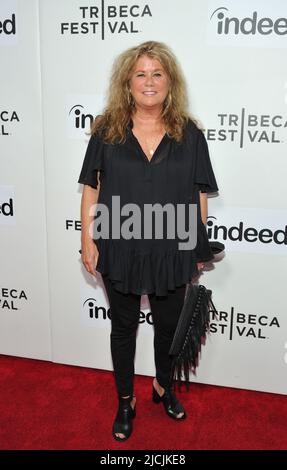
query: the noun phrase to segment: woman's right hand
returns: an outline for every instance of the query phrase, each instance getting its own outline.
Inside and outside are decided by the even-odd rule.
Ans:
[[[96,277],[96,272],[95,268],[97,263],[99,254],[96,245],[91,238],[89,240],[82,242],[81,253],[81,258],[86,270],[91,274]]]

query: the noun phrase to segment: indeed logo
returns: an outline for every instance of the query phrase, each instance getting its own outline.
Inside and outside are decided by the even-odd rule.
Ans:
[[[216,221],[216,217],[210,216],[209,215],[207,223],[208,238],[215,240],[220,239],[233,241],[254,243],[259,242],[263,244],[287,245],[287,224],[284,229],[278,229],[274,230],[270,228],[265,228],[259,229],[252,226],[246,226],[244,222],[242,221],[235,225],[228,227],[224,225],[217,225]]]
[[[104,321],[111,320],[111,315],[110,308],[106,307],[102,305],[97,305],[100,303],[94,298],[89,298],[84,301],[83,306],[86,318],[93,320],[99,320],[100,322]],[[145,312],[140,311],[139,325],[145,323],[149,325],[153,325],[152,314],[151,312],[143,313]]]
[[[0,225],[5,225],[7,226],[16,225],[16,220],[14,207],[15,197],[14,187],[9,185],[0,185]]]
[[[89,318],[93,319],[97,319],[101,318],[104,320],[111,319],[110,308],[106,309],[105,307],[97,305],[96,299],[92,298],[88,298],[84,303],[83,306],[86,311],[87,311]]]
[[[240,18],[233,16],[229,16],[229,10],[225,7],[219,7],[211,14],[210,20],[217,21],[217,35],[229,35],[233,34],[238,35],[255,35],[257,34],[265,36],[274,34],[280,36],[287,35],[287,17],[282,17],[274,19],[266,16],[260,18],[257,11],[254,11],[251,16]]]
[[[6,217],[11,216],[13,217],[14,213],[13,206],[13,199],[11,198],[10,197],[9,202],[0,203],[0,214],[1,214]]]
[[[84,112],[84,106],[80,104],[77,104],[72,107],[69,111],[69,115],[72,120],[73,125],[75,129],[90,129],[94,119],[94,117],[92,114]]]
[[[0,20],[0,34],[13,35],[17,34],[16,33],[16,18],[14,12],[11,17],[4,20]]]
[[[66,128],[69,138],[83,139],[83,138],[87,139],[87,135],[90,134],[91,126],[96,116],[103,113],[101,112],[105,106],[105,98],[104,94],[95,93],[95,94],[76,94],[67,95],[66,100],[66,110],[65,112],[67,117]]]

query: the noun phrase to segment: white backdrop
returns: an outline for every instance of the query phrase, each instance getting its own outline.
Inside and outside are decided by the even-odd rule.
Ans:
[[[287,29],[285,0],[204,1],[180,0],[176,4],[171,0],[130,1],[64,0],[7,2],[0,0],[0,21],[3,25],[0,35],[0,46],[7,74],[1,74],[4,109],[20,111],[21,121],[6,122],[2,112],[0,126],[14,131],[9,136],[1,135],[1,201],[4,209],[0,213],[4,251],[4,267],[1,271],[1,353],[49,359],[49,335],[51,331],[52,361],[106,369],[112,369],[109,347],[110,320],[107,300],[99,277],[97,282],[83,271],[78,250],[80,246],[80,201],[82,188],[77,182],[87,144],[90,121],[103,107],[112,62],[119,52],[142,41],[152,39],[166,42],[174,51],[183,69],[189,90],[190,110],[203,126],[220,190],[219,197],[210,197],[208,227],[211,238],[223,241],[226,246],[226,256],[206,269],[199,281],[213,290],[213,299],[221,315],[212,321],[211,331],[203,351],[195,381],[206,383],[287,394],[287,326],[284,290],[287,272],[286,253],[287,234],[286,175],[287,65],[285,60]],[[142,296],[142,315],[137,344],[136,373],[153,376],[153,331],[147,298]],[[29,290],[29,303],[21,299],[21,318],[4,306],[6,290],[15,286]],[[42,150],[44,144],[51,330],[49,330]],[[11,197],[16,199],[14,217],[5,215]],[[9,33],[13,28],[13,7],[16,12],[16,34]],[[44,137],[42,140],[41,99],[41,88]],[[40,32],[40,56],[38,48],[38,28]],[[4,6],[13,5],[6,13]]]
[[[1,353],[51,360],[48,283],[44,172],[40,66],[38,9],[38,1],[29,1],[29,6],[23,1],[0,0],[0,50],[1,60],[0,87],[1,91],[0,110],[0,210],[1,243],[0,280],[0,337]]]

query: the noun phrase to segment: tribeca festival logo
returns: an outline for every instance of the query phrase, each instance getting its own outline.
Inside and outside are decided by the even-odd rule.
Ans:
[[[11,129],[13,129],[16,124],[20,122],[19,116],[15,110],[0,109],[0,136],[8,136],[12,135],[12,133]]]
[[[243,107],[241,110],[235,113],[228,112],[217,114],[218,120],[218,125],[213,128],[208,128],[204,131],[207,141],[232,142],[238,144],[241,149],[247,144],[264,144],[277,145],[284,142],[283,132],[286,132],[287,124],[287,118],[279,114],[263,114],[250,113]]]
[[[210,333],[223,335],[232,341],[236,337],[243,338],[247,338],[264,340],[269,339],[269,334],[281,327],[277,316],[273,315],[261,314],[255,314],[238,311],[232,305],[230,312],[222,311],[215,312],[211,310]]]
[[[20,305],[23,300],[27,302],[28,298],[26,292],[22,289],[2,287],[0,287],[0,309],[3,310],[7,310],[16,311],[20,309]]]
[[[94,35],[100,37],[103,41],[108,35],[131,34],[136,34],[141,32],[143,21],[152,17],[150,4],[138,2],[138,4],[127,1],[122,4],[117,4],[103,0],[95,6],[82,6],[78,7],[78,11],[76,16],[73,21],[64,21],[60,23],[60,31],[61,35]]]

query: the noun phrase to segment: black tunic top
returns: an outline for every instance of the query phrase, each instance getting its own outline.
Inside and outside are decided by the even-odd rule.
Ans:
[[[126,143],[109,144],[104,143],[99,134],[93,134],[89,142],[78,182],[97,189],[97,176],[99,171],[100,188],[98,202],[112,208],[112,196],[120,196],[120,207],[129,203],[137,204],[142,210],[144,204],[152,204],[159,203],[163,206],[168,203],[177,204],[197,204],[197,244],[194,250],[180,250],[178,246],[179,238],[148,239],[138,238],[125,239],[99,238],[95,240],[99,253],[96,270],[110,278],[116,289],[124,293],[147,294],[154,293],[159,296],[167,295],[168,291],[189,282],[197,271],[196,262],[212,260],[212,256],[205,227],[201,220],[199,201],[199,190],[203,192],[214,192],[218,190],[209,155],[207,143],[203,134],[190,119],[184,131],[183,140],[179,143],[165,134],[149,162],[132,130],[132,124],[127,128]]]

